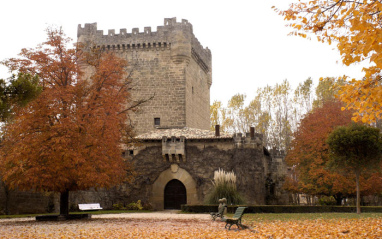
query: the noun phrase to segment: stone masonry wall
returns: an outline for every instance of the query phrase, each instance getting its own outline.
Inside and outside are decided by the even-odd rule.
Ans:
[[[152,32],[150,27],[145,27],[143,32],[139,32],[139,28],[134,28],[131,33],[127,33],[126,29],[120,29],[118,34],[113,30],[109,30],[105,36],[102,30],[97,30],[97,23],[87,24],[83,27],[78,26],[78,41],[89,47],[94,46],[107,51],[112,51],[129,62],[129,68],[126,72],[131,73],[132,86],[131,97],[135,101],[154,98],[141,106],[139,111],[131,116],[135,126],[135,130],[138,135],[155,129],[154,118],[160,118],[160,127],[191,127],[203,129],[209,129],[209,115],[210,95],[209,90],[212,83],[211,68],[211,51],[207,48],[203,48],[193,33],[192,25],[186,20],[177,23],[175,18],[166,18],[163,26],[158,26],[156,32]]]
[[[184,155],[180,158],[179,162],[173,161],[171,162],[163,156],[162,140],[148,140],[142,143],[140,147],[134,150],[134,155],[126,154],[126,159],[131,161],[137,174],[133,182],[117,186],[110,189],[105,189],[70,192],[70,209],[76,209],[79,203],[100,203],[104,209],[111,209],[114,204],[126,205],[139,199],[145,204],[157,205],[156,209],[161,210],[163,201],[156,202],[153,186],[162,173],[170,169],[175,164],[188,173],[196,186],[197,202],[201,204],[205,202],[205,198],[211,191],[214,172],[220,168],[226,171],[232,171],[236,174],[238,191],[243,195],[247,203],[251,205],[278,204],[288,204],[287,195],[280,190],[283,182],[283,171],[285,171],[285,164],[279,157],[272,158],[259,143],[257,139],[251,140],[247,137],[235,136],[236,137],[216,140],[210,139],[186,139]],[[13,214],[22,213],[41,213],[51,211],[57,212],[59,208],[59,196],[56,194],[13,191],[8,198],[9,212]],[[0,184],[0,213],[5,213],[5,190]],[[163,187],[167,184],[165,180]]]
[[[214,147],[218,142],[195,141],[187,140],[185,156],[187,160],[178,162],[179,167],[186,170],[192,177],[196,181],[199,203],[203,203],[207,194],[211,192],[214,172],[220,168],[226,171],[234,171],[237,177],[237,186],[239,191],[245,198],[248,204],[265,204],[265,181],[264,162],[265,158],[262,149],[246,148],[236,149],[231,139],[226,141],[218,141],[219,147]],[[162,154],[162,147],[159,141],[156,145],[144,146],[133,158],[134,165],[137,172],[142,172],[136,178],[133,184],[135,187],[132,193],[127,193],[126,201],[134,201],[138,200],[149,201],[151,197],[152,185],[161,173],[170,167],[175,162],[164,161]]]
[[[162,154],[162,144],[160,140],[147,141],[142,144],[142,146],[134,151],[134,157],[127,156],[128,160],[132,160],[137,175],[132,183],[119,186],[109,190],[100,190],[97,192],[93,190],[84,192],[72,193],[71,200],[71,204],[96,201],[101,203],[101,206],[105,208],[111,208],[112,204],[116,203],[124,205],[140,200],[144,203],[158,204],[153,201],[153,185],[161,174],[163,172],[171,168],[171,165],[176,164],[182,169],[186,170],[191,176],[196,183],[196,187],[198,203],[204,203],[207,195],[211,192],[214,172],[220,168],[226,171],[233,171],[237,177],[237,186],[238,190],[244,197],[247,203],[251,205],[280,204],[288,204],[287,199],[280,191],[282,180],[281,174],[278,170],[283,167],[283,163],[278,160],[273,160],[270,156],[265,154],[262,146],[256,148],[256,139],[254,145],[250,146],[251,142],[246,141],[246,137],[236,137],[233,139],[222,139],[218,141],[201,139],[197,140],[186,140],[186,144],[184,158],[181,158],[179,162],[165,160]],[[274,180],[273,183],[276,193],[271,193],[267,183],[269,178]],[[159,210],[164,208],[155,208]]]
[[[59,209],[59,195],[54,193],[43,193],[31,191],[26,191],[10,190],[6,188],[2,182],[0,182],[0,215],[4,214],[8,214],[12,215],[17,214],[43,213],[52,212],[57,212]]]
[[[131,159],[137,174],[133,182],[129,184],[122,185],[109,190],[91,191],[71,193],[71,205],[87,202],[99,202],[103,208],[111,208],[112,204],[116,203],[124,205],[140,200],[144,203],[156,204],[152,201],[153,185],[162,172],[170,168],[172,164],[178,164],[179,167],[187,171],[196,183],[198,203],[203,204],[206,197],[213,187],[212,182],[214,172],[220,168],[226,171],[234,171],[237,177],[237,186],[238,190],[244,197],[247,203],[253,205],[261,205],[265,204],[266,194],[265,182],[266,174],[264,166],[267,162],[262,149],[254,148],[236,148],[231,139],[218,141],[188,140],[185,151],[185,162],[183,158],[179,163],[166,161],[162,156],[162,145],[160,141],[146,142],[142,146]],[[159,210],[164,208],[155,208]]]
[[[171,53],[170,49],[163,49],[154,53],[150,51],[137,51],[134,58],[127,59],[130,63],[131,76],[132,80],[132,99],[136,101],[141,100],[145,100],[153,97],[153,99],[142,105],[137,113],[133,115],[133,120],[135,127],[136,133],[139,134],[146,132],[151,131],[155,128],[154,122],[154,118],[160,118],[160,127],[182,127],[186,126],[185,113],[185,80],[183,64],[172,64],[171,57]]]
[[[211,82],[209,81],[210,75],[200,68],[194,58],[190,62],[187,68],[186,75],[186,120],[188,127],[208,130],[210,126],[209,122],[210,122],[209,114],[210,110],[210,92]]]

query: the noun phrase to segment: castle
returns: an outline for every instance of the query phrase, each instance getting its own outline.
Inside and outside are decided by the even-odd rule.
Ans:
[[[78,26],[78,41],[83,43],[87,46],[94,46],[106,51],[112,51],[129,62],[130,68],[130,77],[132,81],[132,99],[136,101],[153,98],[140,107],[140,113],[133,115],[133,123],[135,131],[138,135],[159,128],[177,128],[188,127],[208,130],[210,126],[209,121],[210,91],[212,79],[211,51],[207,48],[203,48],[193,33],[192,25],[186,20],[178,23],[175,18],[166,18],[163,26],[159,26],[156,32],[151,31],[151,27],[145,27],[142,33],[137,28],[133,28],[131,33],[127,33],[126,29],[120,29],[117,35],[114,30],[110,30],[104,35],[102,30],[97,30],[97,23],[87,24],[83,27]]]
[[[126,29],[120,29],[118,34],[112,29],[106,34],[97,29],[97,23],[78,25],[78,40],[86,46],[97,47],[104,51],[112,51],[129,62],[132,82],[132,99],[136,101],[153,97],[152,99],[141,106],[139,112],[133,116],[133,125],[140,141],[140,146],[126,151],[125,157],[133,162],[135,168],[139,175],[135,180],[134,189],[127,187],[120,189],[118,198],[131,201],[142,200],[152,203],[155,209],[180,208],[180,204],[201,204],[211,190],[214,171],[221,168],[227,171],[234,171],[238,179],[238,188],[249,204],[286,203],[285,195],[281,195],[281,182],[286,169],[282,159],[274,157],[262,146],[262,136],[251,131],[244,137],[239,134],[235,135],[221,134],[218,127],[215,133],[209,131],[210,88],[212,83],[211,51],[201,45],[193,33],[193,26],[186,20],[177,23],[176,18],[164,18],[164,26],[158,26],[156,33],[146,26],[142,32],[133,27],[132,33],[127,33]]]
[[[140,200],[151,204],[155,210],[172,209],[179,209],[181,204],[202,204],[211,191],[214,171],[221,169],[234,172],[237,177],[237,188],[248,204],[258,205],[271,204],[288,204],[288,195],[281,189],[286,170],[282,155],[275,151],[269,151],[262,145],[262,135],[255,133],[252,127],[249,133],[231,135],[220,132],[218,125],[213,133],[209,128],[210,89],[212,81],[211,51],[201,45],[193,33],[192,25],[185,19],[178,23],[175,18],[165,18],[163,26],[158,26],[156,33],[146,26],[142,32],[133,27],[132,33],[127,33],[126,29],[120,29],[118,34],[112,29],[106,34],[97,29],[97,23],[78,25],[78,41],[89,47],[96,47],[103,51],[111,51],[128,61],[130,66],[128,70],[132,83],[131,95],[133,101],[147,100],[131,118],[139,143],[133,148],[126,149],[124,157],[132,162],[137,174],[133,183],[118,186],[109,190],[71,192],[70,203],[73,207],[79,203],[99,202],[103,208],[111,208],[113,204],[126,204]],[[34,211],[44,212],[48,206],[58,209],[57,195],[42,196],[38,194],[29,193],[29,202],[34,205]],[[20,192],[14,192],[8,199],[11,204],[11,213],[27,213],[28,206],[13,205],[13,203],[26,196]],[[0,203],[5,200],[0,197]]]

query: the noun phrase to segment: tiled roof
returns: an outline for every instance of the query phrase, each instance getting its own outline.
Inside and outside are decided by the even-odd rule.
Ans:
[[[174,136],[178,137],[183,136],[187,138],[185,139],[227,139],[232,138],[234,137],[230,134],[220,132],[220,136],[216,137],[214,131],[197,129],[193,128],[183,127],[185,128],[180,128],[160,129],[156,129],[153,131],[143,134],[137,136],[136,139],[149,140],[154,140],[158,139],[161,140],[163,136],[165,136],[169,137]]]

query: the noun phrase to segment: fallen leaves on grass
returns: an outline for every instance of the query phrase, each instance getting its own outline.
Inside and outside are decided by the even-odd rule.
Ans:
[[[224,229],[225,223],[223,222],[189,219],[185,220],[179,219],[159,220],[161,219],[143,219],[110,218],[106,219],[95,219],[84,221],[46,222],[26,221],[22,222],[8,221],[4,221],[0,222],[0,238],[382,238],[382,220],[378,218],[352,219],[339,219],[296,220],[284,221],[248,222],[249,229],[241,230],[237,230],[235,225],[231,227],[234,229],[228,230]]]
[[[366,218],[364,219],[326,219],[306,220],[274,221],[257,223],[253,223],[254,230],[256,230],[258,238],[382,238],[382,219]]]

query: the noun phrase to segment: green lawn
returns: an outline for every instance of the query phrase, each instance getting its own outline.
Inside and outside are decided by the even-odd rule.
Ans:
[[[278,214],[264,213],[254,214],[250,213],[248,214],[244,214],[243,219],[248,222],[255,221],[273,221],[278,220],[282,221],[295,220],[305,220],[326,219],[349,219],[372,218],[382,218],[382,213],[363,213],[359,214],[353,213],[286,213]],[[233,216],[233,214],[229,214],[226,216]]]

